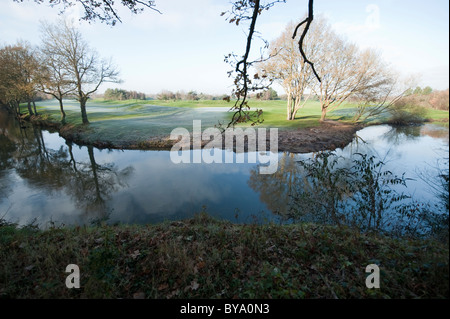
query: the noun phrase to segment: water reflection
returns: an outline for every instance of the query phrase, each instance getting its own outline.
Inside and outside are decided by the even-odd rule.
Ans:
[[[69,170],[71,174],[67,175],[66,186],[70,191],[70,195],[76,207],[83,212],[81,216],[83,220],[102,219],[108,219],[108,213],[107,204],[111,199],[113,194],[122,188],[127,187],[126,181],[133,171],[133,167],[129,166],[120,171],[115,164],[111,163],[100,165],[95,161],[94,150],[92,146],[87,146],[89,162],[76,162],[72,150],[72,145],[68,144],[68,152],[70,155],[70,161],[67,163],[72,165]]]
[[[69,203],[62,204],[70,198],[80,213],[77,218],[86,222],[91,220],[107,218],[108,213],[106,204],[117,190],[126,185],[126,180],[133,170],[129,167],[119,170],[115,164],[107,163],[100,165],[96,162],[93,146],[84,148],[87,152],[89,160],[84,162],[76,161],[73,153],[71,144],[61,145],[56,149],[47,148],[42,130],[29,126],[25,128],[20,127],[13,119],[3,115],[0,136],[1,156],[0,173],[2,194],[0,204],[9,200],[14,212],[21,212],[16,217],[27,217],[29,221],[35,217],[48,213],[50,217],[52,212],[65,209]],[[57,201],[48,201],[44,199],[59,197]],[[62,192],[67,196],[61,196]],[[14,193],[10,192],[14,189]]]
[[[257,168],[252,169],[248,184],[260,194],[260,198],[271,210],[285,220],[332,224],[345,224],[365,229],[406,229],[418,231],[420,225],[422,232],[438,219],[435,215],[448,214],[448,206],[442,205],[430,185],[442,185],[442,172],[448,172],[448,130],[428,126],[403,128],[386,126],[367,127],[359,132],[360,137],[343,149],[338,150],[331,156],[325,158],[323,153],[313,154],[281,154],[278,171],[272,175],[259,175]],[[436,163],[440,164],[428,170],[426,174],[418,174],[425,168],[430,168]]]
[[[0,112],[0,215],[12,221],[23,224],[37,218],[39,223],[44,224],[50,220],[67,224],[80,224],[107,217],[110,222],[139,223],[153,223],[168,219],[173,220],[189,217],[198,212],[205,206],[211,215],[236,222],[251,222],[255,220],[290,220],[294,211],[306,221],[337,223],[336,214],[329,214],[339,199],[352,196],[352,192],[343,192],[330,199],[320,188],[335,188],[340,180],[325,184],[312,178],[297,161],[309,159],[316,154],[279,154],[278,171],[272,175],[260,175],[257,164],[175,164],[170,161],[170,151],[103,151],[90,147],[81,147],[68,143],[59,136],[33,127],[21,128],[14,119]],[[407,191],[420,201],[436,201],[436,196],[427,190],[427,183],[413,174],[421,168],[428,167],[443,156],[438,150],[448,147],[448,129],[439,129],[432,125],[408,128],[395,128],[384,125],[366,128],[358,132],[359,137],[346,147],[335,152],[344,159],[334,169],[342,169],[352,166],[355,152],[372,155],[386,161],[386,168],[400,176],[404,171],[411,179],[407,184]],[[322,207],[322,213],[311,214],[301,199],[301,194],[316,194],[315,205]]]
[[[141,223],[148,223],[185,218],[201,211],[204,205],[210,215],[240,222],[250,222],[269,212],[265,204],[260,202],[256,193],[246,185],[250,170],[256,164],[175,164],[170,161],[170,151],[103,151],[90,147],[73,145],[67,142],[56,134],[31,128],[21,129],[13,119],[0,113],[2,132],[0,136],[2,161],[0,173],[1,183],[0,214],[6,214],[7,219],[24,224],[36,218],[41,225],[50,220],[67,224],[81,224],[100,219],[108,218],[108,222]]]
[[[297,185],[300,185],[304,179],[300,167],[294,154],[283,153],[279,160],[277,173],[271,174],[259,174],[259,168],[255,168],[251,170],[248,183],[250,187],[260,194],[260,200],[265,203],[270,210],[284,219],[288,219],[288,213],[293,204],[292,201]]]
[[[283,153],[280,159],[278,171],[272,175],[259,175],[257,168],[253,169],[249,180],[249,185],[260,193],[260,200],[266,203],[269,208],[284,220],[332,224],[341,224],[338,215],[339,205],[346,206],[342,201],[351,194],[347,187],[347,183],[350,177],[349,171],[352,163],[352,158],[346,158],[339,156],[330,156],[323,165],[319,165],[315,167],[306,167],[305,160],[318,160],[324,153],[313,154],[312,157],[308,155],[296,155],[288,153]]]

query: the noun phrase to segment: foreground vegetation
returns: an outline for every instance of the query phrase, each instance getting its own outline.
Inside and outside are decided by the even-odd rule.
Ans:
[[[90,227],[50,228],[44,231],[31,227],[20,228],[6,223],[0,224],[0,297],[5,298],[449,298],[449,258],[448,239],[445,243],[433,240],[394,239],[376,234],[360,233],[345,227],[320,226],[312,224],[302,225],[238,225],[213,219],[202,213],[192,219],[145,226],[110,226],[103,224]],[[377,264],[380,268],[380,289],[368,289],[365,285],[366,276],[365,269],[368,264]],[[67,289],[64,281],[68,275],[65,271],[67,264],[77,264],[80,268],[80,289]]]

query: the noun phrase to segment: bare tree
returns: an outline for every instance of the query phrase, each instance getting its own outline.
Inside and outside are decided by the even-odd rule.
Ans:
[[[372,79],[373,85],[367,85],[361,90],[355,94],[353,98],[357,101],[358,105],[356,112],[352,120],[355,122],[363,122],[371,118],[382,115],[395,105],[399,100],[403,98],[407,90],[406,88],[401,88],[397,77],[394,72],[381,63],[377,68],[378,72],[374,74]]]
[[[395,88],[395,80],[392,73],[383,62],[379,54],[373,50],[360,51],[356,45],[349,43],[334,32],[324,17],[319,17],[313,25],[309,27],[308,34],[301,38],[301,50],[298,50],[298,42],[291,34],[297,34],[302,24],[295,25],[291,22],[281,36],[271,43],[272,52],[277,51],[270,59],[262,64],[262,68],[266,75],[273,78],[281,84],[287,95],[287,120],[294,120],[299,109],[306,104],[311,94],[315,93],[320,99],[322,112],[321,121],[325,120],[327,112],[334,110],[350,97],[356,97],[360,103],[358,119],[379,114],[392,102],[391,97]],[[308,61],[305,55],[315,60],[315,64]],[[308,28],[305,24],[303,32]],[[317,75],[321,73],[321,78]]]
[[[291,38],[296,26],[292,21],[287,26],[283,33],[271,43],[271,52],[272,58],[262,63],[259,67],[262,73],[273,79],[281,85],[286,93],[287,97],[287,120],[294,120],[297,113],[306,103],[310,96],[311,91],[306,92],[309,85],[315,78],[311,67],[305,61],[298,49],[298,45],[296,39]],[[309,42],[315,42],[314,38]],[[312,51],[307,53],[311,55]]]
[[[74,81],[72,80],[69,72],[65,67],[65,59],[58,52],[53,50],[54,44],[44,40],[44,45],[40,48],[41,69],[39,80],[39,88],[41,92],[51,95],[59,101],[61,116],[61,121],[64,125],[66,116],[63,105],[63,99],[70,94],[75,92],[76,88]]]
[[[316,68],[321,77],[321,82],[315,84],[312,89],[320,99],[322,113],[321,114],[321,121],[324,121],[328,112],[337,108],[352,95],[361,94],[365,94],[369,96],[374,92],[389,84],[391,80],[379,54],[372,49],[367,49],[361,52],[356,45],[348,42],[328,27],[319,31],[321,34],[322,40],[313,44],[318,46],[315,52]]]
[[[105,82],[120,82],[118,78],[118,72],[111,61],[101,60],[97,52],[90,48],[86,41],[82,37],[81,32],[67,21],[61,21],[61,23],[53,25],[43,23],[43,45],[55,55],[62,63],[64,71],[76,87],[73,93],[80,105],[82,120],[83,124],[89,124],[86,109],[86,103],[92,94],[96,92],[101,84]]]

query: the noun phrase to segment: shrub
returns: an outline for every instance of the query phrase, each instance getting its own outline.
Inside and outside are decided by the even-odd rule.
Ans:
[[[434,109],[443,110],[449,110],[449,89],[446,90],[433,92],[430,97],[429,102]]]
[[[389,123],[397,125],[405,125],[415,123],[420,123],[424,122],[427,113],[427,109],[421,105],[415,104],[410,104],[406,101],[402,99],[391,106],[388,110],[390,117],[388,121]]]

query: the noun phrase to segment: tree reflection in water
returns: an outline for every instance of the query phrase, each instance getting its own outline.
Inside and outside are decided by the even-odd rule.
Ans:
[[[248,183],[251,188],[260,194],[260,200],[265,203],[270,210],[274,213],[285,219],[289,219],[288,214],[290,209],[293,205],[293,197],[296,187],[300,184],[303,177],[301,173],[301,168],[296,161],[293,154],[284,153],[278,163],[278,170],[273,174],[260,174],[258,166],[251,170]]]
[[[2,150],[0,160],[0,189],[3,199],[7,198],[9,186],[13,182],[8,178],[10,169],[15,169],[17,175],[25,181],[30,188],[35,188],[48,193],[63,192],[69,196],[79,210],[81,219],[85,222],[107,219],[110,212],[107,204],[113,194],[121,188],[126,187],[126,180],[133,170],[130,166],[120,170],[113,163],[98,164],[95,159],[94,147],[90,146],[81,148],[87,150],[88,161],[76,161],[73,152],[73,146],[70,142],[66,142],[66,147],[62,146],[58,149],[50,149],[45,145],[42,130],[35,127],[21,128],[16,121],[7,116],[2,116],[0,112],[0,120],[3,128],[0,132],[0,146]]]
[[[253,189],[261,194],[260,199],[265,202],[271,211],[279,215],[286,221],[291,220],[298,222],[310,222],[330,224],[341,224],[341,218],[339,211],[343,203],[344,198],[349,195],[348,186],[346,180],[348,173],[344,166],[338,168],[337,164],[344,165],[335,158],[328,161],[328,157],[321,157],[322,153],[318,153],[315,163],[320,164],[315,167],[307,166],[305,162],[299,160],[294,154],[284,153],[279,162],[279,169],[274,175],[259,175],[257,169],[252,169],[249,184]]]
[[[261,201],[265,202],[272,212],[281,216],[285,221],[302,222],[310,222],[323,224],[340,225],[355,227],[363,231],[371,230],[386,231],[397,234],[423,234],[443,225],[442,221],[448,220],[448,208],[446,213],[433,211],[432,206],[426,203],[417,203],[401,190],[406,190],[406,183],[407,179],[404,175],[398,176],[385,168],[385,163],[374,156],[367,154],[355,153],[348,157],[337,156],[334,152],[320,152],[305,160],[299,160],[297,156],[285,153],[280,160],[279,170],[274,175],[259,175],[258,168],[252,169],[249,184],[255,191],[259,192]]]

